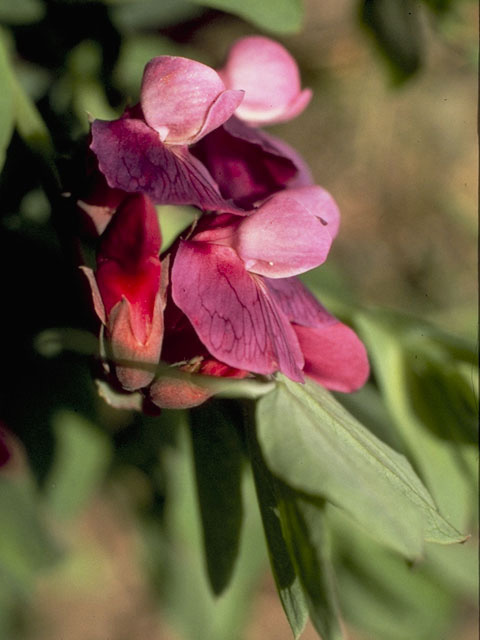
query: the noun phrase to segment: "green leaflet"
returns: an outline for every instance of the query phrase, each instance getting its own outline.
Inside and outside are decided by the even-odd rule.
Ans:
[[[235,14],[261,28],[273,33],[293,33],[298,32],[301,26],[303,15],[303,8],[301,0],[244,0],[240,3],[235,0],[193,0],[194,3],[220,10],[229,13]]]
[[[278,483],[266,466],[261,454],[255,434],[253,424],[249,424],[247,432],[249,449],[257,496],[265,534],[272,571],[282,605],[295,638],[299,638],[304,630],[308,617],[307,605],[300,584],[289,550],[285,532],[283,531],[279,507]]]
[[[325,640],[340,640],[344,637],[341,631],[337,601],[334,586],[333,571],[330,565],[329,548],[323,517],[324,502],[314,503],[301,494],[292,490],[272,474],[266,466],[261,454],[252,424],[248,426],[247,433],[259,505],[262,516],[272,569],[282,604],[295,637],[301,636],[309,614],[314,626]]]
[[[233,420],[229,420],[231,404],[224,401],[211,401],[190,411],[191,435],[197,490],[205,551],[208,577],[213,591],[216,595],[221,594],[230,581],[238,554],[243,514],[241,488],[244,454],[242,442]]]
[[[357,421],[325,390],[312,382],[301,385],[280,376],[277,388],[258,402],[258,438],[266,462],[271,471],[293,488],[325,499],[340,507],[370,532],[373,537],[410,558],[416,558],[423,553],[424,540],[446,543],[459,542],[465,538],[440,515],[430,495],[416,475],[407,460],[378,439]]]
[[[162,453],[162,465],[166,474],[167,497],[163,522],[152,523],[149,548],[146,561],[150,567],[153,561],[159,564],[159,586],[163,588],[162,598],[166,617],[182,638],[190,640],[240,640],[244,635],[244,627],[247,612],[254,596],[260,573],[264,568],[266,561],[260,521],[255,505],[253,484],[249,473],[243,474],[244,523],[237,568],[227,589],[218,597],[214,596],[208,584],[202,560],[203,552],[202,535],[195,491],[195,480],[193,466],[188,458],[192,452],[182,416],[176,424],[179,440],[177,448],[166,447]]]
[[[456,527],[466,529],[472,526],[472,515],[475,509],[477,447],[470,445],[476,412],[473,376],[469,387],[461,373],[464,367],[474,374],[474,355],[460,344],[446,338],[427,326],[421,326],[411,320],[408,325],[405,317],[382,313],[366,312],[355,316],[356,325],[369,350],[377,378],[394,426],[407,447],[411,457],[439,507]]]

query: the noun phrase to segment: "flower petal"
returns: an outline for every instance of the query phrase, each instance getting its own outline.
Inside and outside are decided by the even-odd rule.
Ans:
[[[242,262],[232,248],[201,242],[181,242],[174,263],[172,273],[172,294],[175,304],[186,314],[208,351],[217,359],[233,367],[263,374],[269,374],[279,370],[294,380],[302,381],[303,358],[291,325],[272,300],[262,280],[247,273]]]
[[[272,296],[277,304],[285,315],[290,321],[303,326],[310,327],[324,327],[337,322],[337,319],[328,312],[317,300],[299,279],[295,277],[280,279],[265,279],[265,282]]]
[[[298,115],[309,103],[312,93],[310,89],[301,90],[300,78],[297,63],[283,46],[268,38],[260,36],[250,36],[238,40],[230,50],[225,67],[219,73],[228,88],[235,89],[244,89],[245,97],[236,112],[237,117],[251,124],[260,125],[286,121]]]
[[[316,184],[311,186],[305,186],[298,188],[290,189],[290,193],[293,197],[304,205],[312,214],[328,223],[328,229],[333,239],[337,236],[340,223],[340,211],[335,201],[329,192]]]
[[[122,387],[130,392],[146,386],[151,382],[155,375],[155,369],[159,362],[163,338],[163,301],[159,292],[155,299],[149,332],[144,341],[139,340],[136,334],[135,319],[130,302],[124,297],[112,310],[107,321],[107,336],[112,358],[116,364],[115,373]]]
[[[348,393],[356,390],[363,386],[369,377],[369,366],[367,354],[364,345],[352,329],[338,320],[326,326],[313,328],[294,325],[294,329],[298,339],[305,358],[304,373],[328,389]]]
[[[332,242],[332,238],[327,224],[310,212],[296,197],[297,190],[287,190],[274,195],[248,217],[241,220],[233,238],[233,247],[244,261],[248,271],[272,278],[283,278],[299,274],[318,266],[324,262],[327,256]]]
[[[297,278],[288,278],[275,280],[267,279],[265,281],[275,301],[289,319],[298,338],[305,360],[304,373],[331,390],[350,392],[360,388],[367,380],[369,373],[368,357],[364,346],[352,329],[339,321],[324,308]]]
[[[140,192],[146,194],[157,204],[187,204],[197,206],[204,210],[209,209],[242,214],[243,210],[226,201],[219,193],[218,187],[206,169],[197,158],[193,157],[185,147],[169,147],[161,142],[157,133],[141,120],[127,117],[112,121],[95,120],[92,124],[92,139],[91,148],[97,156],[100,169],[105,176],[110,187],[129,192]]]
[[[201,63],[181,57],[161,56],[151,60],[145,67],[141,90],[141,105],[147,124],[158,132],[162,140],[169,144],[191,144],[222,124],[230,117],[243,99],[243,91],[227,90],[216,71]]]
[[[155,299],[160,288],[161,270],[159,255],[161,244],[161,236],[155,208],[145,195],[137,194],[127,198],[119,208],[101,239],[97,255],[97,264],[96,279],[108,318],[113,307],[125,297],[130,303],[130,320],[136,338],[142,343],[146,341],[150,330]]]
[[[259,202],[285,187],[296,178],[299,168],[296,164],[297,155],[284,145],[277,145],[277,141],[263,132],[249,127],[233,116],[221,127],[214,130],[193,147],[191,151],[206,167],[218,185],[224,198],[231,198],[240,206],[249,210]]]

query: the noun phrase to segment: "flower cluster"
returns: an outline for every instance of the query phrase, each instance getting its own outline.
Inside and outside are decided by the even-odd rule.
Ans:
[[[89,216],[99,236],[95,271],[83,266],[91,287],[95,310],[102,324],[106,358],[113,362],[116,381],[125,391],[140,391],[159,407],[188,407],[201,403],[212,393],[188,377],[174,375],[176,371],[207,376],[242,378],[279,372],[300,383],[306,374],[329,389],[347,392],[362,386],[370,371],[364,347],[353,331],[330,314],[295,276],[324,263],[339,227],[339,211],[330,193],[315,184],[303,159],[286,143],[262,131],[259,126],[285,121],[299,114],[312,98],[310,89],[302,90],[297,64],[282,46],[264,37],[246,37],[234,44],[223,69],[216,71],[196,61],[163,55],[148,62],[144,72],[139,103],[114,121],[93,120],[90,147],[97,162],[91,190],[78,204]],[[191,205],[199,209],[199,219],[160,256],[162,239],[156,209],[157,204]],[[170,367],[157,369],[159,361]]]

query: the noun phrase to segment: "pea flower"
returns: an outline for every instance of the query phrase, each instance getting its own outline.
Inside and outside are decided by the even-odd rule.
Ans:
[[[301,113],[308,104],[312,96],[311,89],[301,90],[300,77],[298,67],[294,59],[282,45],[268,38],[261,36],[250,36],[238,40],[230,49],[226,63],[219,73],[226,86],[232,89],[242,89],[246,95],[236,111],[236,117],[254,126],[278,123],[289,120]]]
[[[116,376],[124,389],[131,391],[148,385],[153,379],[160,355],[163,336],[163,317],[164,293],[161,278],[161,265],[159,257],[161,237],[155,208],[147,197],[141,194],[129,195],[122,203],[101,237],[97,253],[97,267],[95,273],[87,267],[82,267],[90,283],[95,310],[105,328],[107,343],[112,360],[116,363]]]
[[[109,187],[127,192],[142,192],[158,204],[191,204],[203,209],[223,210],[241,214],[239,209],[220,195],[218,187],[202,163],[189,153],[188,147],[228,120],[243,99],[243,91],[226,89],[219,75],[212,69],[198,62],[179,57],[162,56],[153,59],[146,66],[142,81],[140,103],[131,109],[127,109],[120,119],[112,121],[93,120],[91,127],[91,148],[97,157],[99,168],[105,177]]]
[[[247,217],[239,219],[232,216],[217,216],[207,228],[196,233],[191,239],[180,241],[174,260],[171,277],[173,301],[187,316],[201,341],[214,357],[232,367],[263,374],[281,371],[294,380],[303,382],[304,359],[295,333],[288,318],[279,307],[262,277],[283,278],[304,272],[322,263],[326,258],[338,226],[338,210],[331,197],[320,186],[281,192],[273,196]]]

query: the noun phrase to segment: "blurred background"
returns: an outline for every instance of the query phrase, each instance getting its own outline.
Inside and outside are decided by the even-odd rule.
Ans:
[[[414,464],[433,492],[443,469],[459,519],[473,537],[462,548],[434,549],[424,564],[413,568],[332,515],[333,549],[343,615],[352,638],[367,640],[472,640],[478,636],[475,479],[448,482],[449,464],[465,450],[470,470],[477,467],[471,426],[478,410],[473,381],[477,334],[477,143],[478,3],[468,0],[380,1],[304,0],[302,19],[298,2],[279,2],[277,12],[256,12],[246,0],[239,9],[229,1],[145,0],[76,1],[0,0],[1,39],[20,87],[37,106],[51,134],[66,191],[79,190],[88,116],[111,119],[137,100],[144,64],[155,55],[184,55],[219,68],[232,41],[246,34],[261,33],[281,41],[298,61],[304,85],[314,89],[312,104],[295,121],[270,128],[304,155],[318,183],[332,192],[342,211],[342,226],[327,263],[306,279],[331,309],[355,325],[355,311],[381,307],[437,327],[430,337],[432,351],[409,341],[419,323],[413,319],[398,341],[423,364],[412,371],[419,381],[423,402],[413,403],[413,418],[405,417],[379,368],[363,394],[344,403],[380,436],[415,459]],[[216,603],[205,581],[185,414],[166,412],[156,418],[110,408],[99,396],[92,380],[91,345],[82,330],[96,331],[88,300],[79,286],[66,237],[75,228],[68,209],[54,210],[26,133],[18,124],[8,148],[0,182],[0,250],[3,278],[4,380],[0,394],[0,426],[12,455],[0,474],[0,640],[281,640],[292,637],[270,576],[250,477],[245,477],[245,519],[242,547],[232,588]],[[39,335],[68,327],[67,347],[39,347]],[[442,423],[445,415],[457,436],[431,435],[430,422]],[[418,448],[437,458],[438,474],[429,475],[430,460],[411,454]],[[368,322],[362,336],[373,353],[377,337]],[[444,395],[444,386],[456,396],[445,409],[435,394]],[[455,387],[450,366],[463,378]],[[416,423],[412,437],[402,426]],[[304,640],[319,637],[309,627]]]

